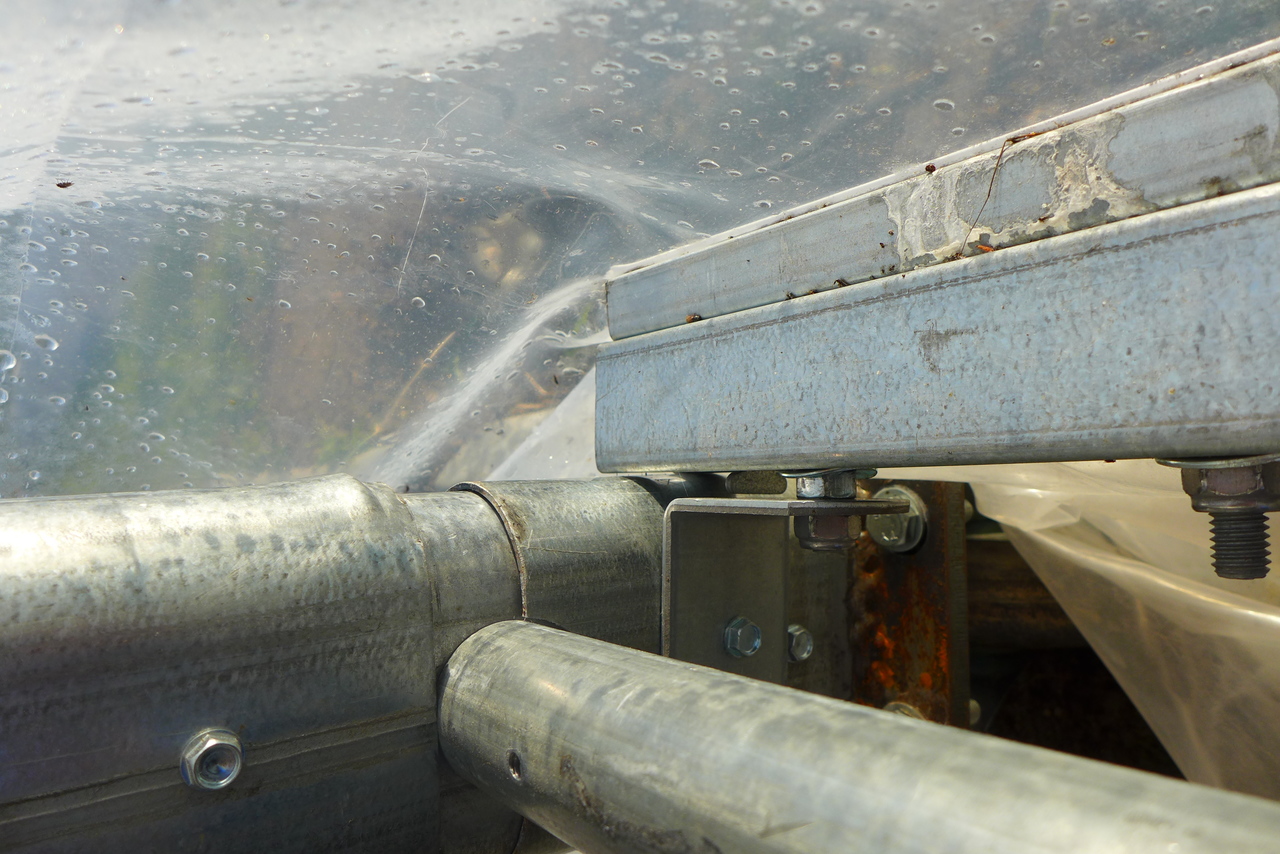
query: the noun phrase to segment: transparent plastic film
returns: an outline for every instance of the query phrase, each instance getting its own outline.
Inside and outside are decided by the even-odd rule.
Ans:
[[[436,488],[486,474],[515,448],[590,370],[605,328],[600,281],[608,270],[897,172],[1280,35],[1271,0],[1110,2],[1099,0],[713,0],[429,0],[182,3],[0,0],[0,386],[0,493],[3,497],[229,485],[344,471],[404,489]]]
[[[893,475],[971,482],[979,512],[1000,522],[1010,539],[1061,604],[1143,714],[1189,780],[1273,798],[1280,797],[1274,757],[1280,754],[1280,737],[1273,724],[1280,716],[1280,583],[1275,574],[1247,582],[1216,577],[1210,560],[1208,516],[1193,511],[1176,472],[1148,460],[893,470]]]

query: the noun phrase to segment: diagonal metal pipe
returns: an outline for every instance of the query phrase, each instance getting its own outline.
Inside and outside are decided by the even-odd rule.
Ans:
[[[486,627],[461,645],[445,668],[440,691],[440,738],[445,758],[462,776],[564,840],[594,854],[670,852],[933,854],[1009,854],[1273,852],[1280,835],[1280,805],[849,704],[584,638],[531,623],[507,622]]]

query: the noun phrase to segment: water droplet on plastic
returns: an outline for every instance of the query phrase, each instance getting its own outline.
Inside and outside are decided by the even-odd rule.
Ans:
[[[720,167],[720,164],[713,160],[704,158],[696,163],[700,168],[709,169],[716,169]]]
[[[419,297],[415,297],[411,300],[411,304],[413,307],[420,308],[425,306],[425,300]]]
[[[59,342],[51,336],[46,334],[39,334],[33,337],[36,344],[43,349],[52,351],[58,349]]]
[[[0,387],[0,404],[3,404],[7,402],[9,397],[8,391]]]
[[[938,99],[933,102],[933,106],[937,109],[943,111],[951,111],[955,109],[955,103],[947,99]]]
[[[291,303],[285,300],[279,300],[277,304],[280,308],[284,309],[288,309],[292,308]]]
[[[8,350],[0,350],[0,372],[8,371],[16,365],[16,359],[13,353]]]
[[[48,399],[50,403],[56,406],[60,406],[65,405],[66,399],[60,396],[50,396]]]

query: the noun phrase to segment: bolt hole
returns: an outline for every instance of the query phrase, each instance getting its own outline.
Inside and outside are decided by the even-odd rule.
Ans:
[[[508,769],[513,779],[518,782],[522,781],[523,770],[522,761],[518,752],[513,749],[508,751],[507,756]]]

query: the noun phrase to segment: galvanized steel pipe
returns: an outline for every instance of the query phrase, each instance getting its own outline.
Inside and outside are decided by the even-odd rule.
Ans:
[[[599,642],[529,623],[508,622],[487,626],[460,646],[446,667],[440,695],[440,738],[445,757],[461,775],[585,852],[864,852],[879,854],[1013,854],[1274,852],[1280,835],[1280,805],[865,708]]]
[[[0,844],[1,849],[132,850],[141,847],[178,848],[179,840],[218,835],[220,851],[317,850],[341,837],[344,850],[511,851],[521,819],[435,768],[436,673],[460,642],[491,622],[545,614],[572,629],[593,631],[609,641],[657,645],[663,489],[687,490],[618,478],[533,485],[485,484],[465,492],[407,495],[338,475],[272,486],[0,501]],[[181,782],[180,760],[191,737],[210,729],[227,730],[243,742],[243,771],[226,792],[192,792]],[[547,591],[576,585],[577,616],[549,610]]]

